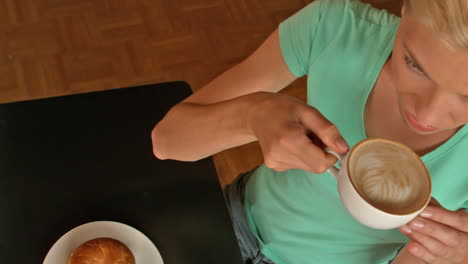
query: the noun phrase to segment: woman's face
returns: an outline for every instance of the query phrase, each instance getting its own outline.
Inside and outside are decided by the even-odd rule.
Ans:
[[[422,135],[427,135],[456,129],[468,122],[468,51],[451,50],[427,27],[421,23],[409,13],[403,12],[401,23],[395,39],[391,62],[391,77],[397,93],[398,106],[402,117],[411,130]]]

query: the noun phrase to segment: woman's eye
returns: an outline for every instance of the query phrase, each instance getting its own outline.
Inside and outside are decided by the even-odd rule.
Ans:
[[[417,71],[419,73],[423,73],[419,66],[412,60],[407,56],[404,57],[405,64],[406,64],[413,70]]]

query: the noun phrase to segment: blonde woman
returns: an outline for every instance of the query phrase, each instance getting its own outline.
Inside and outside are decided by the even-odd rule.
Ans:
[[[468,263],[468,216],[464,208],[468,207],[468,171],[466,167],[468,148],[468,61],[468,0],[406,0],[400,18],[355,0],[317,0],[288,19],[249,57],[173,108],[152,132],[154,154],[160,159],[197,160],[226,149],[258,140],[262,148],[265,164],[241,176],[225,190],[245,263],[303,264],[314,263]],[[434,197],[440,204],[433,204],[412,222],[398,230],[374,230],[357,223],[341,205],[336,189],[336,182],[326,171],[337,159],[323,152],[323,145],[344,153],[357,142],[368,137],[384,137],[403,143],[419,154],[431,173]],[[291,97],[276,93],[298,78],[308,74],[307,105]]]

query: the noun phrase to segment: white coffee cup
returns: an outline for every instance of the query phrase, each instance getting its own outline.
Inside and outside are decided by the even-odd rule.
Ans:
[[[324,149],[329,153],[335,155],[339,160],[341,168],[332,167],[327,171],[337,179],[340,198],[345,207],[354,218],[366,226],[377,229],[391,229],[399,227],[407,223],[420,214],[431,200],[431,190],[432,186],[429,172],[417,154],[403,144],[380,138],[372,138],[360,142],[344,155],[338,153],[329,148]]]

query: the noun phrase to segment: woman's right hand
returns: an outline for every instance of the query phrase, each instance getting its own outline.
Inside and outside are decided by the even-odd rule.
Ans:
[[[265,165],[279,172],[291,169],[300,169],[317,174],[322,174],[337,161],[336,156],[326,153],[323,149],[327,146],[340,153],[345,153],[349,148],[347,144],[336,127],[329,121],[316,109],[303,103],[296,98],[281,94],[264,92],[255,93],[256,99],[256,103],[249,112],[247,124],[260,143],[263,153]]]

